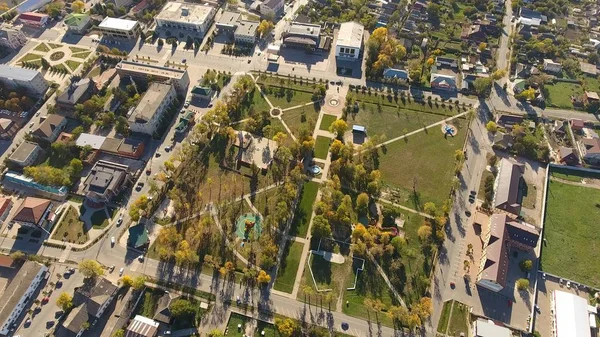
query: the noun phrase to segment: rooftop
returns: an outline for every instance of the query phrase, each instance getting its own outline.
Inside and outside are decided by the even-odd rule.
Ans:
[[[519,194],[520,182],[525,169],[524,165],[504,158],[500,162],[497,181],[496,192],[494,199],[494,207],[502,209],[517,215],[519,215],[521,207],[519,199]]]
[[[268,138],[259,136],[243,131],[238,131],[236,138],[235,136],[234,146],[241,147],[241,161],[248,164],[254,163],[259,169],[267,169],[273,159],[274,154],[277,150],[278,146],[276,142]]]
[[[13,218],[13,221],[18,221],[38,224],[42,218],[45,212],[51,204],[51,201],[46,199],[31,197],[27,197],[20,206]]]
[[[95,87],[94,81],[89,78],[85,78],[80,80],[76,83],[72,83],[57,99],[57,103],[58,102],[65,104],[74,104],[79,103],[79,101],[89,90],[93,90]]]
[[[131,115],[129,116],[128,121],[133,123],[146,122],[152,119],[161,103],[162,103],[169,94],[169,92],[173,90],[173,86],[170,84],[166,84],[157,82],[153,82],[149,87],[147,91],[144,95]]]
[[[475,321],[474,328],[475,326],[474,336],[481,337],[512,337],[511,330],[503,326],[496,325],[491,321],[480,319]]]
[[[123,179],[128,173],[128,168],[127,166],[111,162],[100,160],[94,166],[87,177],[84,182],[84,192],[93,194],[104,195],[109,191],[115,191],[121,186],[117,186],[125,180]]]
[[[39,145],[36,143],[28,141],[23,141],[17,148],[14,152],[10,155],[9,160],[19,163],[25,162],[31,155],[36,149],[40,149]]]
[[[86,14],[71,13],[65,17],[64,23],[68,26],[78,26],[83,22],[89,18],[89,16],[90,15]]]
[[[100,23],[99,28],[113,29],[124,30],[128,30],[126,31],[133,29],[138,22],[133,20],[121,19],[117,18],[105,17],[103,21]]]
[[[91,285],[87,283],[82,286],[75,289],[73,300],[73,305],[77,306],[81,304],[85,304],[89,315],[96,316],[101,307],[119,288],[105,278],[102,277],[97,279],[95,284]]]
[[[320,34],[321,29],[321,25],[293,22],[290,26],[287,32],[289,34],[314,38],[318,38]]]
[[[339,29],[337,41],[337,45],[348,47],[360,48],[362,46],[362,42],[364,30],[364,26],[359,23],[355,22],[346,22],[341,24]]]
[[[66,120],[65,117],[55,114],[50,114],[39,126],[33,133],[33,135],[43,137],[51,137],[60,125]]]
[[[158,20],[162,20],[193,23],[196,24],[201,24],[206,21],[210,20],[212,11],[216,8],[212,6],[193,3],[172,2],[168,2],[155,18]]]
[[[140,315],[136,315],[127,328],[125,336],[130,337],[143,337],[145,336],[150,337],[154,337],[156,334],[158,329],[159,323],[149,318]]]
[[[233,12],[229,11],[224,11],[220,17],[216,22],[217,26],[233,27],[237,25],[240,18],[240,13]]]
[[[0,73],[2,78],[4,78],[21,81],[32,81],[36,76],[40,74],[40,72],[35,70],[21,68],[3,64],[0,64]]]
[[[258,29],[259,22],[243,20],[244,21],[240,21],[235,32],[235,34],[246,36],[256,35],[257,27]]]
[[[2,294],[2,303],[0,303],[0,324],[4,323],[12,312],[17,304],[28,289],[32,282],[42,269],[47,271],[46,267],[36,262],[30,261],[26,261],[15,276],[10,282]]]
[[[76,141],[76,145],[82,147],[86,146],[90,146],[92,149],[97,150],[101,148],[106,138],[105,136],[101,136],[87,133],[82,133],[78,138]]]
[[[22,13],[19,17],[20,20],[24,20],[31,21],[40,22],[43,18],[47,18],[50,16],[48,15],[43,13],[25,12],[26,13]]]
[[[175,79],[182,79],[187,72],[187,70],[183,70],[160,66],[146,64],[130,61],[123,60],[117,65],[117,69],[121,69],[127,71],[147,74],[170,78]]]
[[[128,243],[127,241],[128,246],[136,248],[144,246],[149,243],[148,233],[145,227],[142,223],[138,223],[137,225],[129,227],[129,232]]]
[[[587,299],[581,297],[571,293],[555,290],[553,293],[553,307],[554,313],[553,328],[556,337],[568,337],[572,336],[583,337],[591,337],[590,324],[589,318],[588,303]]]

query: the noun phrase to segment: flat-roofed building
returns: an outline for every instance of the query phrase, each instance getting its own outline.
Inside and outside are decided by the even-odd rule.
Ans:
[[[155,18],[157,27],[168,30],[171,29],[177,29],[186,33],[193,37],[203,38],[213,21],[216,12],[216,8],[210,5],[206,4],[175,2],[168,2]]]
[[[552,315],[552,330],[555,337],[587,337],[596,336],[596,315],[597,311],[596,307],[588,304],[587,295],[586,298],[565,291],[555,290],[552,294],[552,309],[550,314]],[[592,335],[592,328],[594,332]]]
[[[298,48],[310,50],[314,50],[318,48],[320,43],[320,38],[321,26],[319,25],[295,22],[293,22],[289,27],[287,31],[283,35],[283,46],[285,47]]]
[[[341,24],[338,33],[335,49],[335,53],[337,61],[353,61],[358,60],[360,55],[363,44],[363,40],[364,26],[356,22],[346,22]]]
[[[82,133],[76,141],[76,145],[82,147],[90,146],[94,150],[129,158],[138,159],[142,157],[144,152],[145,146],[144,142],[140,140],[131,138],[114,138],[90,134],[88,133]]]
[[[140,315],[136,315],[127,328],[125,332],[125,337],[155,337],[158,332],[159,323],[149,318]]]
[[[10,162],[20,167],[25,167],[30,166],[35,164],[42,153],[41,147],[36,143],[29,141],[23,141],[8,158],[9,162]]]
[[[154,82],[150,86],[140,101],[135,109],[128,118],[128,124],[131,131],[141,133],[152,135],[156,130],[166,110],[169,108],[176,97],[176,93],[172,85],[163,83]]]
[[[21,47],[26,44],[28,39],[22,31],[22,25],[15,26],[4,23],[0,25],[0,46],[15,50]]]
[[[138,21],[132,20],[123,19],[107,17],[99,24],[98,28],[103,34],[114,38],[133,39],[138,37],[141,31],[141,27]]]
[[[240,13],[233,12],[229,11],[224,11],[217,21],[216,22],[216,27],[221,31],[235,31],[236,27],[238,26],[238,22],[240,18]]]
[[[186,93],[190,83],[189,76],[187,70],[178,69],[160,66],[151,65],[130,61],[123,60],[116,66],[117,72],[120,76],[129,76],[146,81],[150,75],[155,81],[170,81],[173,85],[179,94],[183,95]]]
[[[240,21],[234,33],[234,38],[237,43],[248,44],[252,45],[256,42],[257,30],[259,23],[260,22],[242,20],[244,21]]]
[[[107,202],[120,193],[127,184],[131,182],[131,175],[128,169],[128,166],[108,161],[100,160],[94,166],[86,178],[83,184],[86,197],[88,199],[95,203],[103,203]]]
[[[38,28],[46,26],[50,18],[48,14],[30,12],[26,12],[19,15],[18,20],[20,22],[27,26],[38,27]]]
[[[284,0],[264,0],[259,6],[259,10],[261,14],[261,17],[273,20],[274,19],[283,13],[285,2]]]
[[[48,270],[47,266],[31,261],[26,261],[21,267],[2,294],[2,302],[0,306],[0,334],[7,335],[15,328],[19,325],[18,320],[22,313],[27,308],[29,301],[33,301],[33,296],[36,290],[39,286]]]
[[[43,76],[39,71],[6,65],[0,65],[0,83],[11,89],[21,88],[36,96],[40,96],[44,94],[49,87]]]

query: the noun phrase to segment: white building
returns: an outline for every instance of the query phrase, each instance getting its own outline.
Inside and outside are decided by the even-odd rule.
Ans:
[[[159,322],[153,320],[144,316],[136,315],[127,328],[125,334],[126,336],[137,337],[153,337],[157,335],[159,326]]]
[[[237,43],[249,44],[253,44],[256,42],[257,30],[259,22],[249,21],[244,20],[239,22],[237,27],[234,33],[234,38]]]
[[[150,86],[135,109],[128,118],[128,124],[131,131],[152,135],[156,130],[165,112],[171,105],[176,96],[175,90],[171,84],[167,84],[155,82],[150,85]]]
[[[22,88],[37,96],[42,96],[48,88],[48,85],[43,76],[39,71],[10,66],[8,65],[0,65],[0,83],[4,84],[6,87],[14,89],[18,88]]]
[[[17,320],[23,311],[28,305],[28,302],[33,300],[33,294],[41,283],[48,268],[45,266],[32,261],[26,261],[15,276],[10,282],[4,291],[2,301],[0,305],[0,325],[1,323],[0,334],[5,335],[9,334],[12,328],[19,325]]]
[[[215,7],[208,5],[204,5],[192,3],[172,2],[168,2],[161,11],[155,18],[156,26],[164,30],[171,31],[172,36],[177,36],[179,32],[183,32],[183,34],[187,34],[193,37],[203,38],[213,21],[216,11]]]
[[[592,337],[591,328],[596,328],[596,323],[595,319],[596,311],[596,307],[588,305],[587,299],[571,293],[555,290],[552,296],[553,319],[552,328],[554,337]]]
[[[544,59],[544,61],[543,66],[545,71],[553,73],[561,73],[562,71],[562,66],[561,64],[550,59]]]
[[[9,161],[21,167],[30,166],[34,164],[42,153],[41,147],[36,143],[28,141],[23,141],[17,148],[8,158]]]
[[[0,46],[5,47],[11,49],[17,49],[23,46],[27,41],[27,37],[23,34],[22,29],[22,25],[14,26],[4,23],[0,25]]]
[[[123,60],[116,67],[117,72],[121,77],[128,76],[144,81],[147,81],[149,77],[152,77],[154,81],[168,81],[174,85],[176,90],[182,95],[186,95],[190,82],[189,76],[186,69],[180,69],[160,66],[151,64],[147,64],[139,62]]]
[[[265,0],[262,4],[261,2],[259,9],[262,17],[269,19],[274,19],[283,13],[284,5],[285,4],[284,0]]]
[[[132,39],[137,38],[141,31],[141,27],[138,21],[115,18],[107,17],[99,24],[98,28],[104,35],[115,38]]]
[[[341,24],[339,30],[335,48],[336,59],[339,60],[353,61],[358,60],[362,46],[364,29],[364,26],[355,22],[346,22]]]
[[[511,330],[505,327],[494,324],[493,321],[484,320],[482,319],[477,319],[473,324],[473,337],[512,337],[512,333]]]

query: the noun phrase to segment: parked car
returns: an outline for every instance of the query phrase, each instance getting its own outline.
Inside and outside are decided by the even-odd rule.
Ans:
[[[119,276],[122,276],[124,272],[124,268],[122,268],[124,267],[120,268],[119,272]]]
[[[114,271],[115,267],[116,266],[112,265],[109,267],[109,272],[112,273]]]
[[[143,262],[144,260],[144,255],[140,255],[139,257],[138,255],[138,260],[139,262]]]
[[[113,235],[111,238],[111,246],[112,248],[115,244],[115,238]]]
[[[123,220],[122,214],[118,219],[117,222],[117,226],[120,226],[122,224]]]
[[[47,296],[43,298],[41,302],[43,304],[45,304],[49,302],[49,296],[48,298]]]

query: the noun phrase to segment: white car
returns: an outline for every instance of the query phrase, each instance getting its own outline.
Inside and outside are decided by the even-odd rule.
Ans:
[[[119,272],[119,276],[122,276],[124,272],[124,268],[122,268],[124,267],[120,268]]]
[[[115,244],[115,238],[113,235],[111,238],[111,246],[114,246]]]
[[[121,216],[120,216],[117,221],[117,224],[118,226],[121,225],[123,221],[123,217]]]

